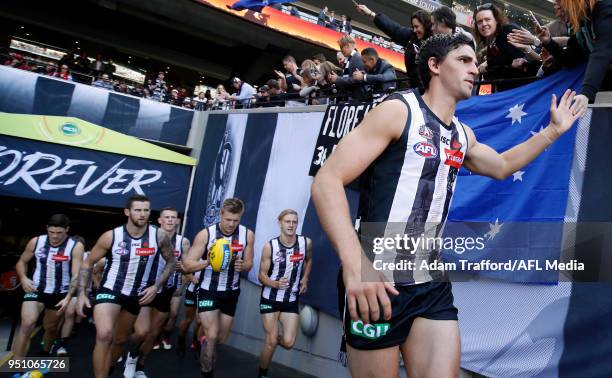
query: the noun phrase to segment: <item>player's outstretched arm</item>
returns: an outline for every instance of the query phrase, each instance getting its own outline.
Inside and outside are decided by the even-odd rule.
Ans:
[[[541,131],[524,142],[500,154],[490,147],[478,142],[471,128],[466,128],[469,147],[465,161],[465,166],[474,173],[501,180],[506,178],[531,162],[549,146],[572,127],[576,120],[584,114],[585,110],[572,105],[575,92],[567,90],[558,103],[555,95],[552,96],[550,111],[550,124]]]
[[[389,319],[391,315],[390,301],[386,291],[398,294],[391,284],[379,282],[362,282],[361,278],[362,260],[367,265],[367,260],[361,251],[361,247],[353,226],[344,187],[362,174],[375,159],[382,154],[386,147],[401,137],[408,115],[408,108],[399,100],[389,100],[376,107],[366,116],[359,126],[342,139],[334,152],[317,174],[311,189],[313,201],[320,221],[342,263],[349,312],[353,320],[361,319],[367,323],[371,320],[378,320],[380,316],[379,301],[383,306],[385,319]],[[357,302],[359,306],[359,317],[357,310]]]

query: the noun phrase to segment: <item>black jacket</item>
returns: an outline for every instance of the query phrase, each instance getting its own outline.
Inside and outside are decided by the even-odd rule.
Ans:
[[[597,90],[612,90],[612,74],[610,67],[612,60],[612,16],[612,0],[600,0],[595,3],[593,11],[589,18],[578,33],[571,35],[564,50],[554,41],[544,45],[561,65],[571,67],[588,60],[588,63],[582,85],[579,93],[588,97],[590,102],[594,101]]]
[[[374,24],[382,31],[390,37],[392,41],[404,47],[405,51],[404,60],[405,61],[406,73],[409,79],[409,84],[410,88],[414,88],[421,87],[421,83],[418,75],[415,61],[422,42],[416,37],[416,33],[410,28],[402,26],[398,23],[382,13],[377,13],[374,19]]]
[[[521,69],[516,69],[512,67],[513,60],[519,58],[523,58],[525,54],[519,49],[508,42],[507,37],[510,32],[515,29],[521,28],[513,24],[507,24],[502,26],[495,39],[487,48],[487,71],[485,74],[485,79],[490,80],[520,78],[529,76],[529,74]],[[513,88],[524,85],[526,82],[516,81],[513,82],[496,84],[499,91]]]
[[[383,92],[393,87],[397,88],[396,82],[390,82],[388,81],[396,79],[396,73],[394,67],[385,60],[383,59],[378,59],[377,63],[373,70],[366,73],[365,82],[369,84],[373,84],[372,88],[374,92]]]
[[[355,52],[350,58],[348,68],[345,68],[343,72],[342,77],[338,77],[335,83],[337,88],[348,92],[352,100],[362,100],[364,97],[365,91],[361,83],[353,79],[352,76],[355,70],[365,71],[363,64],[361,56],[359,52]]]

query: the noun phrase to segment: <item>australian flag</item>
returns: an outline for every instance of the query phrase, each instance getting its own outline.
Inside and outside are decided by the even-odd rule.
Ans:
[[[241,0],[227,7],[232,10],[240,11],[248,9],[257,12],[262,12],[263,8],[272,4],[276,4],[289,3],[297,1],[298,0]]]
[[[575,144],[577,124],[571,129],[532,162],[519,170],[503,181],[499,181],[473,174],[464,168],[460,171],[444,236],[480,238],[483,248],[445,250],[444,255],[447,261],[467,260],[471,262],[481,262],[487,260],[500,263],[510,262],[515,265],[510,269],[486,270],[472,273],[514,282],[537,283],[557,283],[558,271],[536,270],[535,264],[543,268],[547,261],[560,260],[564,234],[564,222],[572,222],[572,214],[568,214],[572,165],[575,157]],[[459,104],[456,113],[459,120],[472,128],[479,142],[486,144],[501,153],[525,141],[539,132],[550,123],[549,111],[552,93],[559,99],[568,88],[576,90],[582,81],[581,68],[560,72],[550,77],[516,89],[487,96],[476,96]]]

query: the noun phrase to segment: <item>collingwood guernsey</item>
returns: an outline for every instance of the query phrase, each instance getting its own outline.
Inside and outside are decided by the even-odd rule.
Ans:
[[[247,235],[248,229],[242,225],[238,225],[232,235],[224,235],[221,230],[218,223],[207,228],[209,237],[206,252],[214,244],[217,239],[224,238],[229,242],[233,255],[232,261],[227,269],[215,273],[210,265],[204,269],[200,279],[200,288],[208,291],[219,292],[236,291],[240,289],[240,274],[235,269],[235,263],[236,259],[242,259],[243,252],[247,245]]]
[[[307,248],[307,241],[306,237],[300,235],[296,235],[296,240],[293,246],[284,246],[278,237],[269,241],[271,248],[271,264],[267,274],[271,280],[277,281],[284,277],[288,280],[288,289],[278,289],[267,286],[262,287],[262,297],[269,300],[280,302],[294,302],[298,297],[300,282],[302,275],[302,270]]]
[[[374,236],[394,237],[398,235],[412,237],[440,237],[448,214],[458,172],[463,162],[467,149],[467,137],[464,127],[455,117],[450,125],[445,124],[435,116],[419,95],[411,91],[406,91],[392,94],[387,99],[400,99],[409,109],[409,115],[400,138],[389,145],[361,176],[361,194],[358,214],[360,218],[362,238],[366,232],[368,238]],[[417,267],[422,266],[423,261],[431,262],[439,260],[439,251],[435,249],[422,249],[418,246],[413,250],[399,250],[387,251],[374,257],[385,262],[398,263],[405,261],[413,261]],[[396,284],[405,285],[429,281],[443,277],[443,271],[414,270],[387,272],[387,278]],[[381,225],[375,236],[364,231],[364,223],[372,223]]]
[[[138,296],[143,290],[149,286],[151,274],[155,275],[160,264],[165,265],[165,260],[160,256],[162,252],[158,250],[157,235],[157,227],[149,225],[141,238],[133,238],[128,232],[125,226],[116,227],[113,231],[113,241],[111,249],[107,253],[107,260],[104,271],[101,284],[102,287],[127,296]]]
[[[71,257],[73,249],[76,245],[76,241],[69,237],[57,246],[52,246],[49,242],[47,234],[38,236],[34,251],[36,261],[33,279],[33,283],[39,293],[52,294],[63,294],[67,293],[69,287],[71,274]]]

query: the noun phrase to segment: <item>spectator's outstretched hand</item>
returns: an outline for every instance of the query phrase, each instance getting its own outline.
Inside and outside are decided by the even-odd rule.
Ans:
[[[535,28],[536,34],[537,36],[543,44],[545,44],[549,43],[551,39],[551,35],[549,30],[548,27],[544,26],[536,25]]]
[[[285,79],[285,77],[284,73],[281,72],[277,70],[274,70],[275,73],[279,78],[284,79]]]
[[[510,43],[514,45],[516,43],[526,45],[528,46],[536,44],[536,37],[527,30],[523,28],[521,29],[515,29],[509,33],[507,38]]]
[[[366,5],[362,4],[357,4],[356,7],[357,11],[362,14],[369,17],[374,17],[375,15],[375,13],[369,9]]]

